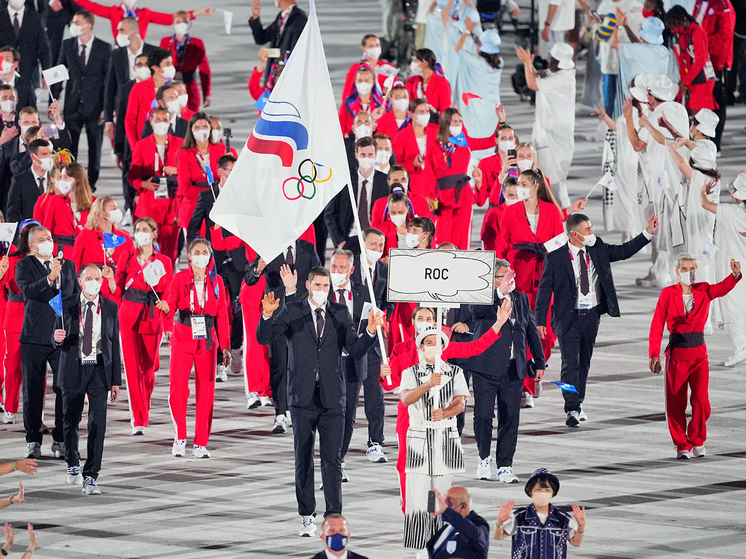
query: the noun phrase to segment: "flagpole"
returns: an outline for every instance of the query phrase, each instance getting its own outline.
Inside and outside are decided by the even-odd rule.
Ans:
[[[358,238],[361,252],[361,266],[367,286],[372,307],[371,314],[376,308],[376,299],[369,266],[367,264],[367,253],[366,251],[354,192],[350,181],[347,181],[347,188]],[[388,360],[381,328],[380,326],[376,328],[381,354],[383,364],[388,366]],[[390,375],[386,375],[386,380],[387,386],[392,386]]]

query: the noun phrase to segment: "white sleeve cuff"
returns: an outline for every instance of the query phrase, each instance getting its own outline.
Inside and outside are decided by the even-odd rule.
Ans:
[[[642,233],[644,236],[648,241],[652,240],[653,234],[649,233],[646,228],[642,231]]]

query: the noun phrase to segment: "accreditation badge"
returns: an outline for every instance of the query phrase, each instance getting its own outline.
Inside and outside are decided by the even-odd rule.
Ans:
[[[205,316],[192,316],[191,319],[192,331],[193,339],[206,339],[207,336]]]

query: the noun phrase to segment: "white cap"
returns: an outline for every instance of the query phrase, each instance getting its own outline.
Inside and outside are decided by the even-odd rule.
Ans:
[[[716,113],[709,109],[702,109],[693,116],[697,121],[696,128],[703,134],[713,139],[716,135],[716,128],[719,122],[719,118]]]
[[[733,197],[739,200],[746,200],[746,172],[741,171],[735,180],[733,181],[731,193]]]
[[[717,149],[714,143],[708,140],[698,140],[695,144],[690,153],[694,166],[701,170],[711,170],[716,169],[717,165],[716,163]]]
[[[438,335],[439,331],[435,328],[428,328],[418,334],[416,338],[416,343],[418,347],[422,344],[425,338],[431,335]],[[444,349],[448,347],[449,343],[449,339],[445,332],[440,331],[441,340]]]
[[[559,62],[558,67],[561,69],[572,69],[575,65],[573,61],[574,49],[569,45],[563,42],[554,44],[549,54]]]
[[[655,75],[648,84],[648,90],[652,96],[663,101],[672,101],[675,99],[678,92],[678,85],[674,84],[670,78],[664,75]]]
[[[647,92],[647,88],[653,77],[651,74],[638,74],[634,79],[635,85],[629,90],[631,95],[637,100],[642,103],[648,103]]]

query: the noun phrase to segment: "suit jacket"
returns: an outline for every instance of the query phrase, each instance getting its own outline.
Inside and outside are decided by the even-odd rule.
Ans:
[[[16,266],[15,277],[16,281],[24,300],[24,321],[18,342],[57,346],[53,338],[54,330],[62,326],[62,322],[49,304],[50,300],[58,294],[57,289],[49,285],[47,271],[36,256],[31,255],[20,260]],[[80,291],[75,264],[70,260],[66,259],[63,263],[60,278],[63,309],[71,307],[80,295]]]
[[[27,79],[31,79],[35,74],[37,65],[41,64],[43,70],[52,66],[51,50],[48,38],[40,15],[27,5],[23,17],[19,37],[15,36],[13,25],[7,9],[7,3],[3,2],[0,12],[0,44],[13,46],[20,52],[21,57],[18,69],[19,74]]]
[[[437,531],[427,544],[427,550],[430,558],[435,559],[457,557],[461,559],[486,559],[488,555],[490,527],[489,522],[472,510],[467,516],[463,517],[452,509],[447,508],[442,515],[443,521],[447,523],[441,529]],[[453,528],[442,544],[435,551],[433,548],[440,538],[444,531],[449,529]]]
[[[348,239],[349,233],[354,223],[354,218],[348,190],[345,188],[335,196],[325,209],[324,215],[328,230],[335,246]],[[374,170],[373,178],[371,203],[367,211],[372,212],[372,207],[377,200],[388,196],[388,184],[386,174]],[[356,198],[358,194],[358,172],[351,172],[351,178],[353,190]]]
[[[33,169],[29,168],[23,172],[13,177],[11,183],[6,206],[6,220],[10,222],[19,222],[33,217],[33,212],[34,206],[38,198],[41,194],[37,180],[38,178]]]
[[[373,280],[374,292],[377,304],[379,309],[386,312],[390,315],[394,308],[394,304],[387,301],[387,293],[388,268],[387,264],[379,260],[377,261]],[[355,255],[354,264],[355,269],[351,277],[352,282],[359,285],[364,288],[366,293],[368,292],[367,288],[364,284],[362,278],[363,273],[360,263],[360,255]]]
[[[288,369],[287,384],[288,402],[291,407],[307,407],[313,402],[317,376],[319,386],[321,406],[326,409],[344,409],[346,401],[346,386],[345,367],[342,360],[342,349],[346,349],[351,359],[361,360],[376,339],[367,333],[359,338],[346,305],[327,302],[324,330],[320,339],[316,332],[316,323],[307,298],[288,303],[268,319],[260,318],[257,330],[257,342],[266,345],[275,340],[286,339],[288,347]]]
[[[133,86],[138,82],[134,79],[124,82],[119,88],[116,97],[116,114],[118,115],[115,127],[114,148],[115,154],[122,155],[125,153],[125,146],[130,152],[134,150],[134,146],[130,147],[126,136],[125,121],[124,115],[126,114],[130,93]]]
[[[307,295],[306,281],[311,268],[321,265],[318,255],[313,244],[309,242],[298,239],[295,244],[296,248],[293,268],[298,274],[297,290],[295,294],[295,300],[304,299]],[[285,264],[285,254],[283,253],[267,264],[262,273],[266,279],[266,292],[273,291],[280,300],[284,302],[285,294],[285,288],[280,276],[280,267]],[[249,266],[245,277],[246,285],[252,286],[260,280],[254,273],[259,261],[259,255]]]
[[[203,223],[205,227],[204,237],[211,241],[211,228],[215,225],[209,216],[216,198],[220,193],[220,186],[217,184],[212,184],[212,191],[207,189],[200,193],[192,216],[187,228],[187,243],[200,236]]]
[[[368,559],[367,557],[354,552],[350,550],[347,550],[347,559]],[[311,558],[313,559],[327,559],[327,556],[325,550],[323,550]]]
[[[299,38],[304,28],[307,21],[307,14],[296,5],[294,5],[289,14],[281,33],[279,32],[279,28],[282,18],[281,11],[276,17],[274,21],[267,27],[263,29],[260,18],[253,19],[249,19],[249,24],[252,30],[256,45],[264,45],[269,43],[268,48],[279,48],[281,53],[281,59],[284,60],[286,53],[290,53],[293,49]],[[264,77],[265,83],[271,67],[279,59],[269,59],[265,68]]]
[[[558,336],[564,335],[573,324],[576,316],[577,287],[569,249],[567,244],[547,255],[539,285],[536,303],[536,317],[538,325],[546,326],[549,306],[553,294],[554,300],[552,306],[552,327]],[[599,314],[607,313],[613,317],[620,317],[620,311],[610,263],[630,258],[650,242],[643,233],[621,245],[611,245],[598,238],[594,246],[585,247],[597,273],[599,286],[598,301]]]
[[[76,118],[92,120],[98,120],[104,108],[104,100],[107,74],[111,53],[111,46],[102,40],[95,37],[87,46],[90,50],[85,67],[81,66],[78,51],[78,38],[72,38],[63,41],[57,64],[64,64],[68,69],[70,77],[65,86],[64,119],[69,120]],[[61,83],[52,86],[52,94],[58,99],[62,88]]]
[[[105,122],[114,122],[114,115],[117,108],[117,100],[120,86],[130,81],[128,47],[121,47],[112,51],[107,71],[104,106]],[[142,49],[142,54],[146,55],[156,46],[143,42]],[[124,113],[121,113],[121,118],[123,121]]]
[[[186,135],[188,128],[188,121],[180,116],[177,116],[175,126],[175,131],[170,125],[169,130],[169,134],[184,139]],[[149,120],[147,120],[144,125],[141,135],[141,138],[144,138],[152,134],[153,132],[152,126]]]
[[[60,358],[58,374],[58,384],[61,388],[71,390],[83,388],[82,368],[79,357],[81,339],[80,332],[80,323],[81,303],[79,295],[78,300],[64,310],[65,329],[68,333],[61,345],[62,350]],[[106,385],[107,389],[121,385],[121,356],[119,338],[119,327],[118,308],[116,303],[100,295],[99,300],[101,308],[101,349]]]
[[[16,106],[16,117],[21,109],[30,106],[36,108],[37,101],[35,91],[29,79],[19,76],[15,77],[14,85],[18,98]]]
[[[493,376],[502,376],[509,366],[511,352],[511,340],[516,363],[516,370],[521,379],[527,376],[527,342],[533,356],[537,369],[545,369],[545,359],[535,317],[531,309],[527,294],[516,291],[509,294],[513,302],[512,320],[506,321],[501,330],[501,337],[483,353],[469,360],[469,369],[482,374]],[[493,305],[468,305],[468,323],[476,340],[492,327],[496,319],[498,306],[502,301],[496,293]]]

